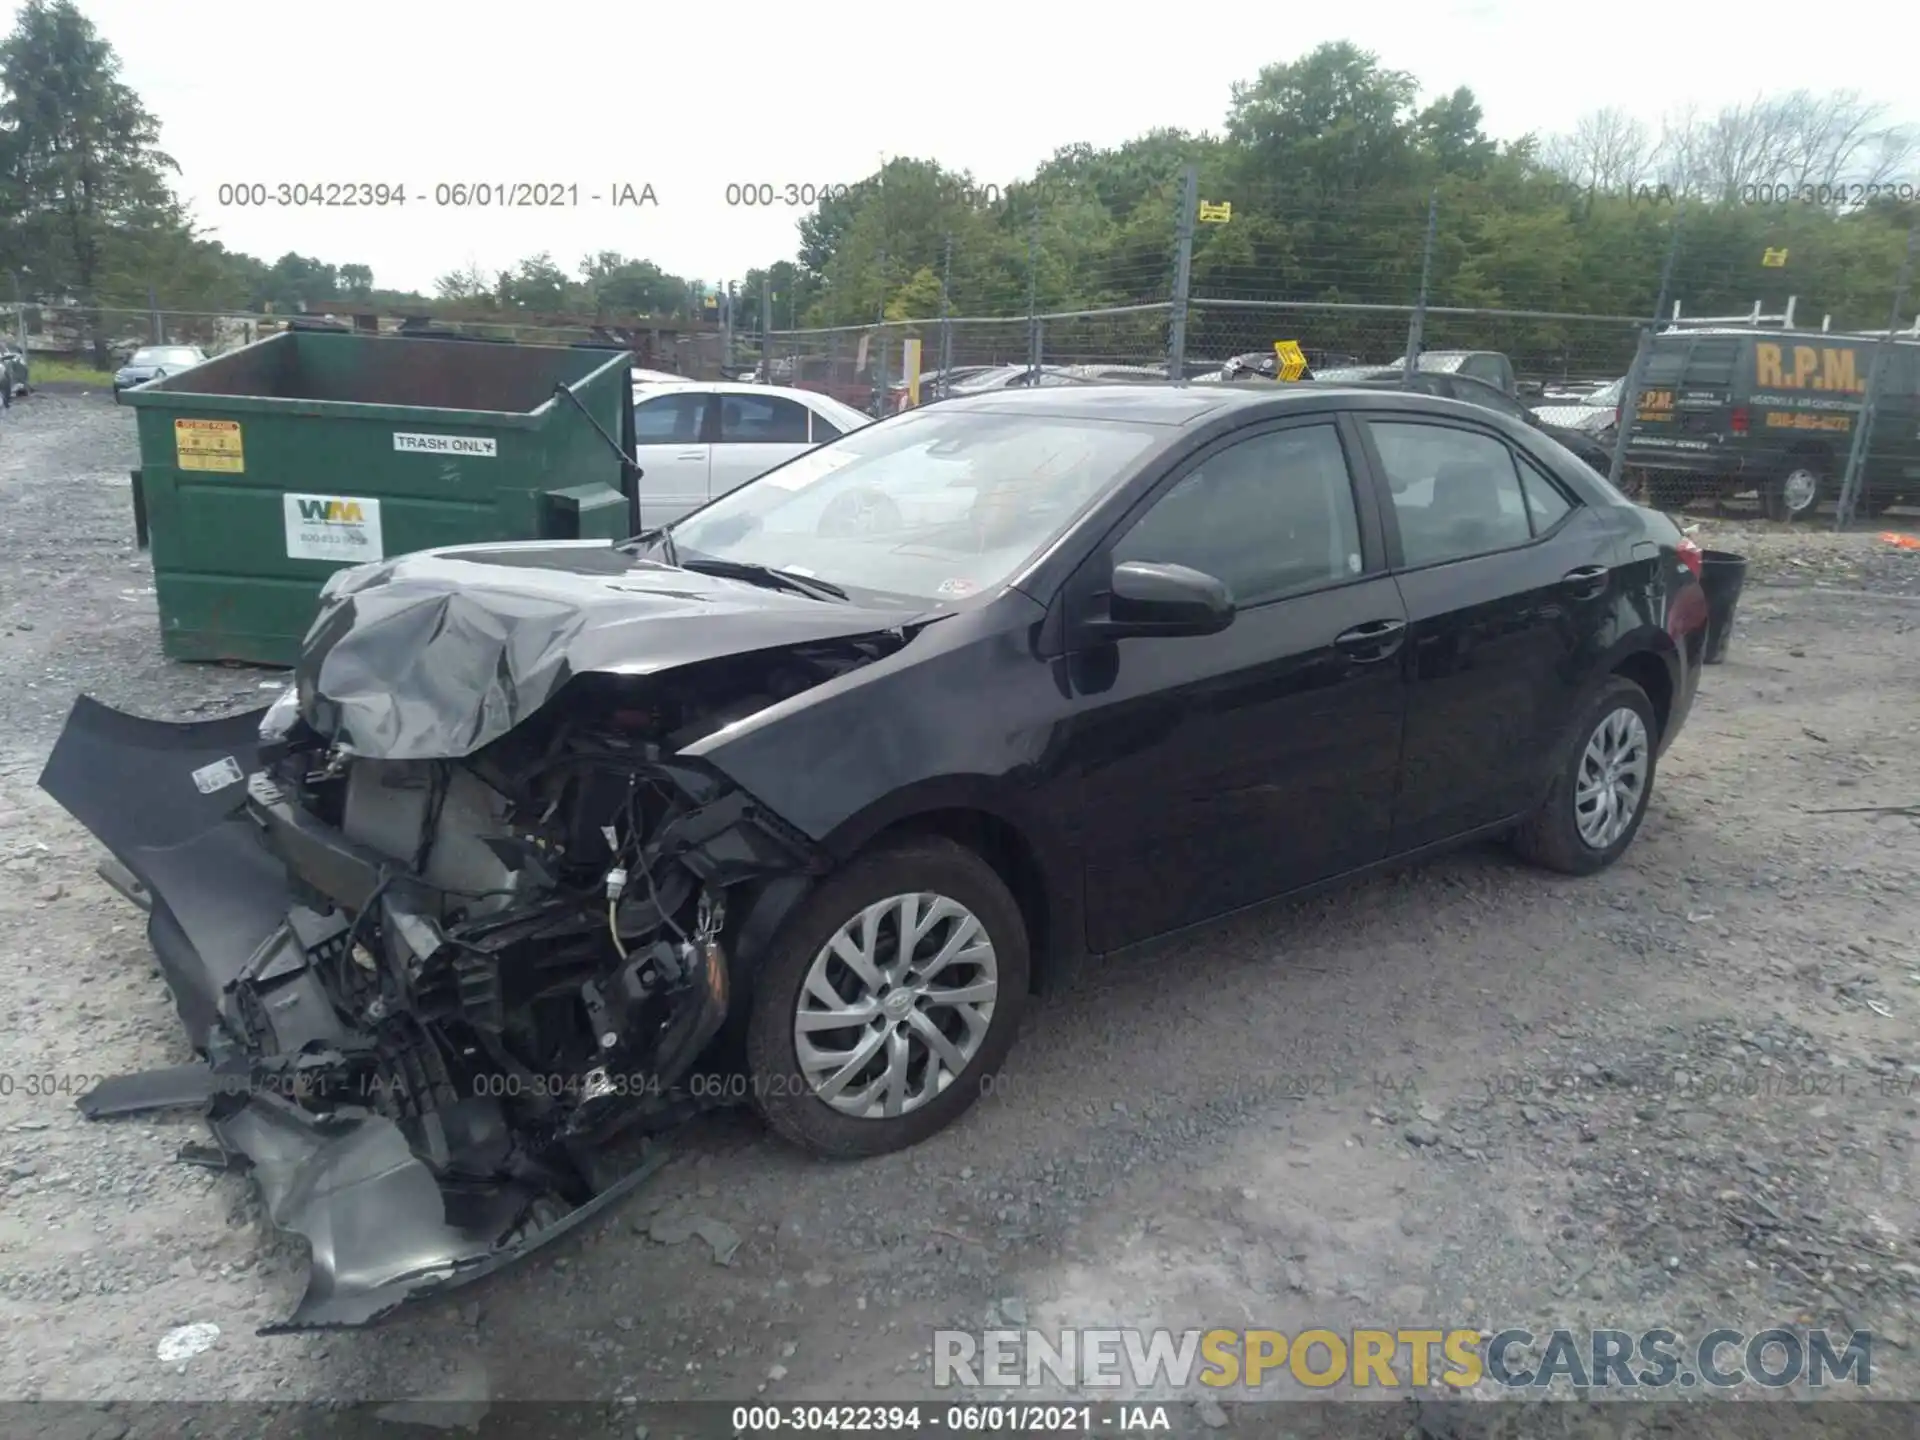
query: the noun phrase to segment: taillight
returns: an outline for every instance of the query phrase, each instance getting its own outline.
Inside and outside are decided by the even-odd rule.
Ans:
[[[1703,553],[1700,547],[1689,537],[1682,535],[1677,542],[1675,547],[1678,558],[1691,571],[1697,580],[1702,575]]]
[[[1747,409],[1743,407],[1739,407],[1732,410],[1730,417],[1730,428],[1735,434],[1742,435],[1747,434],[1749,427],[1749,415]]]

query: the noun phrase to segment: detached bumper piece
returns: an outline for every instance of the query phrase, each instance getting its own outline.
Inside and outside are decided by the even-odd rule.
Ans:
[[[83,698],[77,702],[40,783],[112,852],[102,874],[149,913],[149,938],[200,1063],[105,1081],[79,1101],[89,1119],[184,1107],[203,1109],[218,1147],[189,1157],[250,1172],[275,1226],[305,1238],[312,1253],[307,1291],[292,1315],[269,1332],[367,1324],[401,1304],[485,1275],[592,1218],[641,1185],[667,1157],[656,1136],[689,1108],[673,1087],[709,1043],[726,1016],[730,981],[716,921],[685,934],[669,912],[713,911],[711,880],[804,865],[788,837],[752,825],[752,807],[733,795],[692,796],[647,887],[677,945],[554,886],[477,916],[413,869],[329,827],[257,763],[261,712],[191,725],[139,720]],[[586,1044],[551,1020],[577,1013]]]

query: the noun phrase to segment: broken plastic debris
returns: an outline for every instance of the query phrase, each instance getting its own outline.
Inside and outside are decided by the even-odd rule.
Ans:
[[[170,1330],[160,1341],[157,1348],[158,1359],[163,1363],[173,1364],[185,1361],[209,1349],[219,1339],[220,1331],[218,1325],[208,1322],[197,1322]]]
[[[717,1219],[677,1215],[654,1218],[648,1230],[649,1237],[657,1243],[678,1245],[697,1235],[707,1243],[712,1250],[715,1263],[724,1266],[729,1265],[742,1242],[739,1234],[733,1227]]]
[[[1897,532],[1881,532],[1879,539],[1900,548],[1911,550],[1920,550],[1920,536],[1909,535]]]

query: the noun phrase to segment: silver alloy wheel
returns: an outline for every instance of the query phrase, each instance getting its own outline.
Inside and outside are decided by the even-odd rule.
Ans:
[[[925,892],[891,896],[871,904],[840,927],[817,954],[800,989],[794,1020],[795,1057],[812,1093],[842,1114],[861,1119],[893,1118],[912,1112],[933,1099],[965,1071],[985,1040],[992,1021],[997,985],[996,952],[983,924],[969,909],[948,897]]]
[[[1648,731],[1638,712],[1623,705],[1606,715],[1593,731],[1582,755],[1574,789],[1574,820],[1581,839],[1594,850],[1606,850],[1629,828],[1645,797],[1650,751]]]
[[[1804,467],[1797,467],[1788,474],[1782,483],[1782,498],[1785,509],[1790,515],[1797,515],[1807,510],[1814,504],[1819,492],[1820,478],[1817,473]]]

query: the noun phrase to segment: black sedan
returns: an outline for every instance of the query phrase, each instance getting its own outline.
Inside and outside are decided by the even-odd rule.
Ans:
[[[963,397],[858,430],[771,471],[669,527],[626,541],[471,546],[398,557],[334,575],[289,690],[264,713],[165,725],[79,701],[41,782],[115,854],[109,874],[151,910],[150,939],[203,1067],[109,1081],[82,1101],[94,1116],[203,1103],[225,1154],[246,1157],[277,1221],[311,1240],[316,1274],[294,1324],[347,1324],[497,1265],[605,1208],[646,1172],[624,1139],[672,1124],[712,1095],[750,1097],[778,1133],[823,1156],[869,1156],[926,1140],[973,1104],[1012,1044],[1030,991],[1069,964],[1472,839],[1504,834],[1528,861],[1575,875],[1602,870],[1630,846],[1695,692],[1707,612],[1692,543],[1521,423],[1422,394],[1335,388],[1110,385]]]

